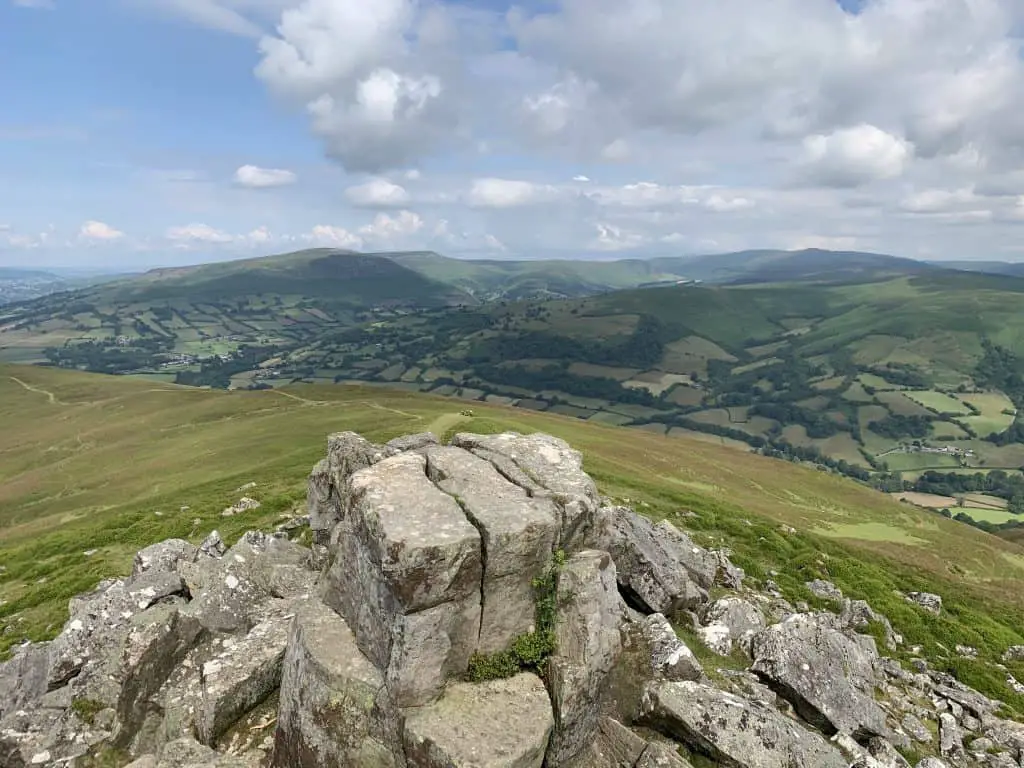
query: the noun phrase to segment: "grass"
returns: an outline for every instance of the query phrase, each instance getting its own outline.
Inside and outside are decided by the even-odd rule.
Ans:
[[[853,598],[865,599],[890,618],[909,644],[922,644],[937,667],[952,669],[1024,714],[1024,703],[990,669],[1009,645],[1024,644],[1024,549],[965,525],[893,500],[864,486],[825,473],[682,435],[672,437],[476,402],[471,417],[458,414],[465,404],[419,394],[343,386],[296,386],[274,391],[226,393],[36,368],[0,369],[0,560],[6,568],[0,576],[0,652],[23,640],[51,637],[66,619],[68,599],[106,577],[127,573],[136,549],[171,535],[199,540],[216,526],[230,542],[248,528],[272,526],[280,516],[302,508],[307,471],[322,457],[327,433],[352,428],[377,441],[415,431],[546,431],[564,438],[584,453],[586,468],[612,500],[627,499],[654,518],[678,520],[701,544],[727,546],[755,584],[772,575],[789,600],[810,599],[803,582],[818,576],[831,579]],[[938,592],[945,602],[942,617],[933,617],[906,603],[893,590]],[[237,488],[253,480],[261,509],[224,519],[219,512],[238,498]],[[942,650],[958,643],[979,648],[980,660],[965,666]],[[693,510],[694,518],[676,517],[681,510]],[[799,533],[785,534],[780,525],[794,526]],[[17,376],[30,390],[9,379]]]
[[[970,413],[969,409],[958,399],[947,393],[931,390],[903,392],[905,397],[929,410],[939,413],[947,413],[955,415],[965,415]]]

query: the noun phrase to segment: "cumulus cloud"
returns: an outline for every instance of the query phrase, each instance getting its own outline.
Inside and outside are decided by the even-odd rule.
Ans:
[[[407,210],[403,210],[393,216],[382,213],[378,214],[371,223],[360,228],[358,233],[365,239],[380,245],[395,245],[420,232],[424,226],[424,221],[420,215]]]
[[[199,223],[193,223],[188,225],[171,227],[165,233],[166,239],[176,244],[187,246],[198,244],[225,244],[234,241],[236,237],[228,233],[205,224]]]
[[[902,175],[913,158],[914,147],[905,140],[869,124],[863,124],[835,131],[827,135],[811,135],[804,140],[805,170],[809,179],[824,186],[853,187],[879,180],[891,179]]]
[[[553,185],[537,184],[528,181],[497,178],[483,178],[474,180],[464,200],[472,207],[501,209],[549,203],[565,196],[564,191]]]
[[[350,187],[345,191],[345,197],[353,206],[370,208],[379,207],[399,207],[408,203],[410,199],[410,195],[405,188],[382,178],[374,178],[361,185]]]
[[[83,223],[79,231],[80,238],[92,241],[112,241],[120,239],[124,237],[124,233],[103,222],[91,220]]]
[[[343,228],[329,225],[315,225],[305,238],[313,243],[318,245],[346,250],[360,250],[363,246],[363,242],[360,236]]]
[[[294,172],[284,169],[273,169],[263,168],[253,165],[243,165],[236,170],[234,177],[235,183],[244,187],[257,189],[287,186],[293,184],[297,181],[297,176]]]
[[[351,171],[376,171],[404,166],[441,142],[450,133],[454,117],[449,104],[451,96],[441,62],[430,55],[427,22],[438,23],[429,15],[420,14],[413,0],[304,0],[299,6],[283,12],[275,34],[262,37],[259,45],[262,58],[255,72],[276,94],[304,105],[314,132],[324,139],[328,153]]]

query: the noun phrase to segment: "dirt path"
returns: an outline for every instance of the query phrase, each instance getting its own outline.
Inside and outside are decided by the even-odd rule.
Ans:
[[[67,405],[58,399],[52,392],[35,387],[13,376],[7,377],[28,391],[46,396],[51,404],[58,405]]]
[[[440,438],[450,429],[465,421],[469,421],[471,417],[455,412],[441,415],[431,422],[426,431],[432,432]]]

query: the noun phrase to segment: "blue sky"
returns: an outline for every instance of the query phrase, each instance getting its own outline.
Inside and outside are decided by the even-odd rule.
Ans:
[[[529,4],[399,0],[0,0],[0,264],[127,269],[256,255],[318,245],[359,249],[428,248],[459,256],[638,256],[769,247],[855,248],[937,258],[1020,258],[1024,217],[1024,78],[1018,34],[1024,10],[1011,0],[842,0],[718,0],[551,0]]]

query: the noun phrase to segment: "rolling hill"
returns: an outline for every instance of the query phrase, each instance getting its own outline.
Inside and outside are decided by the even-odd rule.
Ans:
[[[467,414],[449,399],[378,389],[298,385],[271,392],[222,392],[24,366],[0,367],[0,572],[0,652],[25,639],[50,637],[66,618],[68,597],[93,587],[101,578],[129,572],[134,550],[172,535],[198,541],[216,527],[230,542],[246,529],[272,526],[302,507],[308,471],[322,454],[326,433],[352,428],[377,441],[426,429],[448,437],[455,431],[546,431],[562,437],[584,452],[585,466],[608,497],[626,502],[654,518],[669,518],[687,527],[701,544],[727,547],[755,585],[774,584],[788,600],[817,602],[804,583],[818,577],[831,579],[853,598],[865,599],[891,619],[909,647],[920,644],[929,660],[987,694],[1021,704],[996,665],[1007,645],[1024,644],[1024,550],[1000,539],[896,502],[869,488],[825,473],[688,438],[676,439],[480,402]],[[944,597],[941,617],[914,609],[899,594],[914,591],[936,592]],[[221,513],[243,494],[259,500],[260,508],[226,518]],[[962,658],[948,651],[958,644],[978,649],[978,658]],[[1009,665],[1015,675],[1024,674],[1019,663]]]

